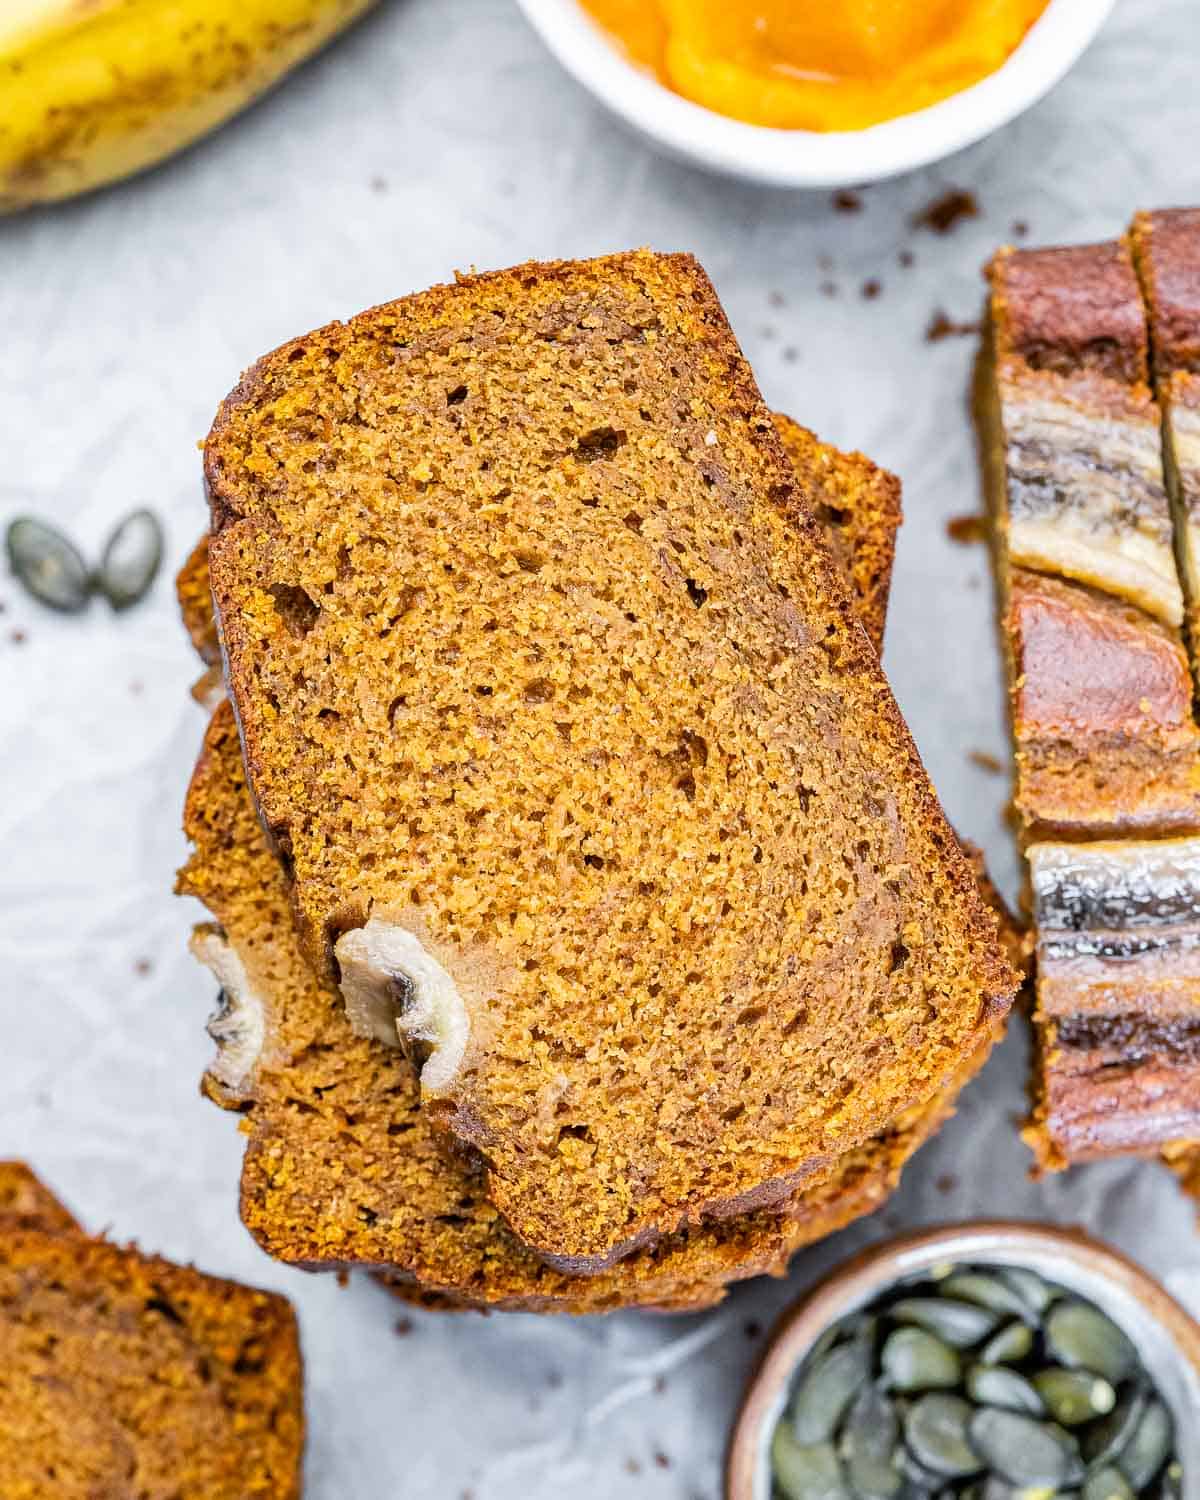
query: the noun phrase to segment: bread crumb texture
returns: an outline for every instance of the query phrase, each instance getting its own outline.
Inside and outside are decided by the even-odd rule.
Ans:
[[[289,1500],[300,1495],[303,1426],[299,1346],[294,1317],[286,1301],[82,1235],[16,1230],[0,1233],[0,1462],[5,1500],[93,1500],[97,1496],[187,1496],[189,1500]]]
[[[212,583],[254,796],[294,879],[294,900],[310,957],[326,965],[335,938],[371,915],[413,911],[468,1005],[472,1036],[459,1071],[424,1107],[487,1162],[487,1194],[523,1240],[568,1269],[590,1270],[697,1219],[776,1203],[934,1092],[975,1052],[1015,988],[988,915],[933,795],[869,644],[813,528],[810,493],[797,479],[707,280],[693,260],[640,252],[593,262],[517,268],[407,298],[295,341],[258,363],[222,408],[206,448]]]
[[[987,1046],[938,1095],[894,1122],[882,1136],[840,1158],[824,1185],[798,1190],[783,1206],[677,1232],[600,1274],[578,1278],[551,1267],[513,1236],[487,1197],[485,1175],[477,1163],[450,1149],[421,1106],[416,1072],[398,1049],[353,1033],[334,984],[313,974],[296,937],[284,874],[266,844],[247,789],[231,706],[226,702],[212,718],[188,796],[184,822],[195,852],[181,876],[180,889],[201,899],[219,921],[264,1006],[265,1044],[254,1073],[230,1090],[219,1067],[205,1081],[213,1100],[244,1115],[248,1137],[240,1208],[246,1225],[268,1254],[312,1269],[362,1265],[379,1269],[396,1294],[424,1305],[586,1313],[628,1306],[698,1308],[719,1300],[728,1281],[783,1269],[795,1250],[876,1209],[894,1187],[906,1160],[949,1117],[956,1093],[985,1060]]]

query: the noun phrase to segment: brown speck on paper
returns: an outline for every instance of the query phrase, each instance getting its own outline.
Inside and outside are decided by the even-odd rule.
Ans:
[[[149,958],[141,957],[134,961],[133,970],[138,977],[147,977],[152,973],[153,967],[152,961]]]
[[[799,357],[799,350],[793,345],[788,345],[782,351],[782,358],[785,363],[791,364],[796,363]]]
[[[20,645],[25,644],[28,638],[26,632],[21,629],[13,629],[10,633],[10,639],[13,644]]]
[[[744,1331],[745,1337],[749,1340],[755,1340],[762,1334],[762,1325],[756,1320],[748,1320],[744,1325]]]
[[[979,207],[975,196],[967,190],[950,189],[928,204],[912,218],[912,226],[919,229],[926,228],[938,234],[951,233],[963,219],[979,217]]]
[[[880,281],[873,278],[864,282],[861,288],[861,294],[864,300],[876,300],[881,294],[883,289]]]
[[[940,307],[934,312],[926,329],[925,338],[928,343],[935,343],[951,337],[979,334],[981,326],[978,321],[956,321],[951,319]]]
[[[970,762],[990,774],[999,774],[1004,770],[1002,761],[990,752],[977,749],[972,749],[967,752],[967,757]]]
[[[911,268],[915,263],[915,257],[912,251],[905,249],[899,252],[898,257],[898,262],[901,267],[905,269]]]
[[[838,290],[837,285],[833,282],[828,280],[821,283],[820,290],[821,294],[827,298],[833,298],[837,296]]]
[[[833,197],[833,205],[836,211],[842,213],[856,213],[861,211],[863,205],[861,196],[855,191],[844,189],[835,193]]]
[[[654,1464],[660,1469],[665,1470],[671,1468],[671,1461],[669,1457],[665,1452],[659,1450],[654,1453]]]
[[[777,290],[771,290],[768,295],[768,303],[773,308],[780,309],[786,306],[786,299],[783,293]]]
[[[1018,219],[1013,222],[1011,228],[1011,232],[1014,238],[1021,239],[1027,237],[1029,230],[1029,226],[1026,220]]]
[[[946,522],[945,530],[948,537],[958,544],[966,545],[980,542],[986,540],[988,527],[986,516],[978,513],[969,513],[952,518]]]
[[[394,1332],[397,1337],[407,1337],[412,1334],[414,1327],[413,1321],[409,1316],[398,1318],[394,1325]]]
[[[952,1193],[958,1187],[958,1181],[957,1177],[949,1173],[938,1176],[935,1180],[935,1187],[938,1192],[944,1195]]]

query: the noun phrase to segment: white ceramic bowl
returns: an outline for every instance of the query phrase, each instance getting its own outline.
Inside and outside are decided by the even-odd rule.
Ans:
[[[888,177],[937,160],[982,138],[1020,114],[1059,81],[1089,44],[1111,11],[1114,0],[1053,0],[1004,67],[970,88],[915,113],[859,131],[825,133],[771,129],[731,120],[680,97],[629,63],[575,0],[518,0],[524,13],[560,63],[604,104],[672,154],[725,173],[776,186],[811,187],[852,185]]]

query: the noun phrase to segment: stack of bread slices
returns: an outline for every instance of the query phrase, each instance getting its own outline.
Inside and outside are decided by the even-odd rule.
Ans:
[[[259,361],[222,405],[204,452],[211,527],[179,579],[184,616],[219,696],[187,798],[184,823],[195,850],[178,883],[212,914],[193,942],[222,985],[206,1093],[247,1118],[240,1212],[270,1254],[310,1268],[372,1267],[403,1295],[432,1306],[569,1310],[706,1306],[734,1279],[783,1269],[794,1250],[876,1207],[989,1052],[1017,985],[993,912],[939,807],[878,663],[899,504],[896,480],[767,410],[705,274],[691,257],[637,253],[467,277],[300,337]]]

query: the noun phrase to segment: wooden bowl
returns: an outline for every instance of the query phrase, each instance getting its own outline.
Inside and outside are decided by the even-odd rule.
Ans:
[[[788,1396],[792,1373],[824,1330],[899,1282],[948,1262],[1024,1266],[1094,1302],[1131,1336],[1146,1369],[1176,1416],[1177,1452],[1185,1470],[1185,1500],[1200,1500],[1200,1325],[1141,1267],[1083,1232],[1021,1221],[988,1221],[936,1227],[900,1237],[860,1253],[814,1287],[780,1318],[748,1383],[728,1447],[725,1481],[725,1500],[770,1500],[769,1441]]]

